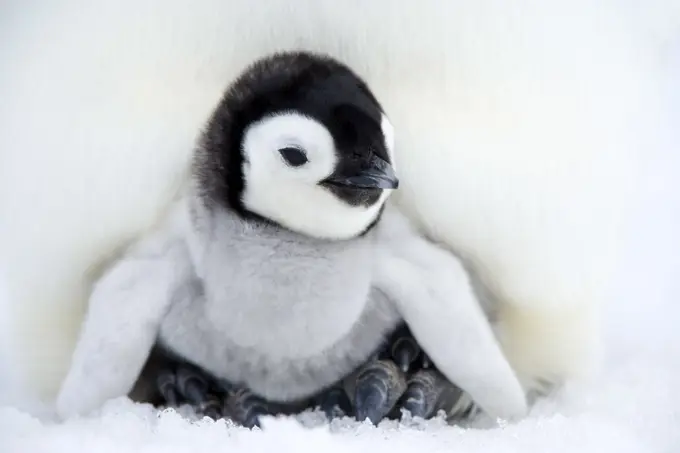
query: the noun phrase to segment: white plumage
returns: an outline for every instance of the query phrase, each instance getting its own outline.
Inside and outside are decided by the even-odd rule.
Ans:
[[[69,2],[35,9],[16,1],[2,12],[1,71],[0,99],[0,241],[11,305],[3,308],[12,323],[0,357],[40,396],[54,396],[66,371],[82,317],[91,276],[125,242],[153,226],[183,180],[193,141],[220,93],[233,76],[254,59],[274,50],[298,47],[331,53],[357,70],[376,92],[394,125],[401,186],[399,204],[428,234],[463,255],[494,296],[498,333],[508,357],[528,389],[542,379],[557,381],[586,374],[597,347],[596,308],[607,296],[609,276],[616,263],[629,190],[634,187],[636,165],[647,150],[655,146],[654,137],[637,135],[638,130],[652,131],[661,111],[654,65],[659,42],[678,25],[678,7],[671,2],[645,3],[644,16],[623,2],[540,2],[519,4],[488,0],[465,2],[429,0],[396,4],[390,1],[272,0],[258,9],[246,0],[182,2],[178,1],[127,0],[116,2]]]

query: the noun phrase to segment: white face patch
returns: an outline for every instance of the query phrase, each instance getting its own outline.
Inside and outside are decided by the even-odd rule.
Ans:
[[[385,191],[379,202],[369,207],[348,205],[318,183],[333,173],[338,159],[331,133],[318,121],[295,112],[281,114],[267,117],[249,126],[245,132],[242,146],[245,160],[243,172],[245,184],[242,199],[245,207],[251,211],[300,233],[315,237],[333,239],[347,239],[357,235],[373,222],[381,207],[391,191]],[[291,166],[278,151],[288,147],[296,148],[305,152],[308,162],[299,166]]]

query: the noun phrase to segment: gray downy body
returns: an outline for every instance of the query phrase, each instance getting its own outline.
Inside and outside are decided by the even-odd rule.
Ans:
[[[162,346],[203,368],[217,377],[237,385],[244,385],[269,400],[290,401],[307,397],[350,373],[369,358],[402,319],[384,294],[371,285],[375,251],[375,227],[360,237],[341,241],[312,238],[269,223],[247,220],[228,210],[212,207],[195,198],[190,207],[191,227],[187,237],[187,244],[197,276],[176,297],[160,327],[159,341]]]

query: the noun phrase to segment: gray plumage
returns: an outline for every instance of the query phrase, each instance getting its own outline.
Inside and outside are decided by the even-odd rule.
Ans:
[[[162,345],[206,369],[216,376],[235,383],[246,384],[264,397],[275,400],[289,400],[308,396],[351,372],[368,358],[400,321],[398,313],[378,289],[371,287],[372,257],[375,242],[372,232],[348,241],[330,241],[311,238],[264,223],[251,223],[224,209],[208,209],[198,201],[193,207],[194,234],[191,253],[197,274],[188,291],[174,302],[162,323],[159,338]]]

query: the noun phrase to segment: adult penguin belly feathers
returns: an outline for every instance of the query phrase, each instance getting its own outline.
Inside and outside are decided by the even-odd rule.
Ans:
[[[100,266],[130,240],[153,226],[183,183],[195,136],[229,81],[248,63],[275,50],[299,48],[328,53],[351,66],[372,86],[395,125],[397,164],[403,178],[397,203],[429,235],[463,256],[493,297],[487,304],[505,351],[529,391],[540,381],[556,382],[588,372],[597,336],[594,319],[616,260],[630,172],[643,149],[634,134],[641,122],[654,120],[655,74],[645,52],[653,48],[636,44],[615,2],[515,5],[489,0],[463,3],[423,0],[394,7],[389,1],[339,3],[329,0],[270,0],[266,8],[254,9],[248,0],[165,2],[123,0],[118,2],[67,2],[35,12],[17,5],[4,16],[2,56],[4,70],[0,90],[3,106],[0,124],[0,239],[10,303],[3,307],[12,326],[1,355],[33,393],[49,399],[55,395],[66,372],[87,300],[88,289]]]

